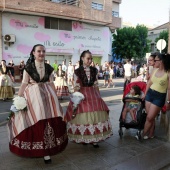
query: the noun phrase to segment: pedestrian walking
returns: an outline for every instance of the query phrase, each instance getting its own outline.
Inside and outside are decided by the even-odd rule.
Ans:
[[[70,84],[71,83],[73,89],[74,83],[73,85],[74,82],[73,81],[74,67],[72,64],[71,60],[69,63],[69,65],[67,71],[67,76],[68,74],[67,78],[68,82],[68,87]]]
[[[13,60],[11,60],[8,65],[9,69],[11,73],[11,76],[14,78],[12,78],[15,82],[15,77],[14,64]]]
[[[58,153],[62,151],[66,148],[68,141],[66,129],[66,124],[63,120],[63,112],[61,107],[58,101],[56,94],[52,76],[53,69],[50,65],[45,63],[45,47],[40,44],[36,44],[33,48],[30,54],[30,58],[27,62],[24,70],[22,83],[18,93],[19,96],[23,96],[26,100],[27,104],[27,111],[20,111],[16,114],[12,116],[8,123],[9,135],[9,145],[10,151],[20,156],[27,157],[44,157],[44,162],[47,164],[51,163],[51,159],[50,156]]]
[[[62,69],[66,74],[67,72],[67,67],[64,60],[62,63]]]
[[[1,61],[0,72],[0,99],[4,100],[5,101],[7,99],[12,99],[14,94],[13,87],[11,86],[13,86],[12,82],[14,82],[13,78],[11,74],[10,69],[7,65],[6,67],[6,61],[4,60]]]
[[[61,100],[62,98],[63,100],[63,96],[69,96],[69,91],[68,86],[66,80],[66,74],[62,69],[62,67],[60,63],[58,66],[58,69],[55,75],[56,75],[55,81],[54,82],[58,98],[59,96]]]
[[[104,83],[103,87],[106,87],[106,83],[108,83],[107,88],[109,87],[109,81],[110,71],[108,66],[104,72],[103,71],[104,79]]]
[[[24,69],[25,68],[25,64],[23,60],[20,62],[20,64],[18,68],[20,72],[20,77],[22,81]]]
[[[111,84],[114,89],[115,86],[113,82],[114,73],[112,65],[110,63],[109,70],[109,83],[108,87],[110,87]]]
[[[93,67],[89,67],[92,61],[92,56],[91,52],[87,50],[88,51],[83,51],[83,52],[80,57],[80,66],[79,68],[75,70],[74,77],[74,89],[75,91],[79,91],[83,94],[85,98],[78,106],[75,113],[74,111],[74,107],[72,102],[70,102],[66,112],[66,116],[65,117],[68,123],[67,127],[68,127],[67,131],[68,131],[69,140],[78,143],[82,143],[86,144],[91,143],[95,148],[99,148],[98,142],[104,140],[112,135],[112,130],[109,118],[109,110],[107,106],[101,98],[100,95],[98,88],[97,75],[97,69]],[[73,112],[75,115],[73,118]]]
[[[124,90],[126,86],[126,84],[131,82],[132,70],[132,66],[130,62],[130,60],[127,60],[125,65],[124,66],[124,73],[125,71],[124,76]]]

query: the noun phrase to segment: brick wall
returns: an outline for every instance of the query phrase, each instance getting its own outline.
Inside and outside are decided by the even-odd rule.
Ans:
[[[65,5],[52,2],[49,2],[49,0],[12,0],[12,4],[10,0],[5,0],[5,11],[8,12],[20,13],[36,15],[43,16],[49,16],[53,17],[66,18],[70,19],[83,21],[101,24],[102,25],[113,24],[113,26],[117,28],[120,26],[115,24],[117,23],[112,23],[112,13],[111,15],[112,9],[112,0],[106,0],[105,3],[105,10],[103,11],[95,10],[91,8],[91,6],[92,0],[81,0],[80,3],[79,7],[69,5]],[[3,4],[1,0],[0,3],[0,9],[2,9]]]

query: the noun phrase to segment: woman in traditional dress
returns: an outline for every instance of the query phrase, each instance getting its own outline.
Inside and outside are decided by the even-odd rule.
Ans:
[[[27,62],[23,75],[23,79],[18,95],[20,96],[24,96],[27,102],[27,111],[19,111],[19,113],[12,116],[8,124],[9,131],[9,135],[10,143],[9,142],[10,151],[20,156],[27,157],[44,157],[44,162],[48,164],[52,162],[50,156],[58,153],[64,150],[68,142],[68,140],[66,128],[66,124],[63,120],[63,112],[56,95],[55,88],[53,83],[52,76],[53,68],[48,64],[44,63],[45,55],[45,48],[42,44],[38,44],[33,47],[30,58]]]
[[[69,92],[66,80],[66,75],[65,71],[62,70],[62,66],[60,63],[58,66],[58,69],[55,75],[56,75],[55,81],[54,82],[57,93],[57,96],[62,98],[64,96],[69,96]]]
[[[5,101],[7,99],[13,98],[13,94],[14,96],[13,92],[12,81],[14,81],[13,78],[11,82],[11,79],[12,77],[9,67],[6,66],[6,61],[4,60],[1,61],[0,74],[0,99],[4,100]]]
[[[92,61],[92,55],[90,51],[85,51],[81,54],[80,59],[80,67],[74,71],[74,90],[76,91],[80,91],[85,97],[85,99],[79,104],[77,109],[75,118],[71,115],[73,115],[73,104],[74,103],[70,102],[66,112],[65,120],[66,119],[68,123],[68,136],[71,142],[72,141],[73,141],[77,143],[84,143],[82,144],[92,143],[95,148],[99,148],[98,142],[104,140],[112,135],[112,130],[109,118],[109,110],[107,106],[101,98],[100,95],[98,88],[97,75],[98,70],[94,67],[91,67],[90,65]]]

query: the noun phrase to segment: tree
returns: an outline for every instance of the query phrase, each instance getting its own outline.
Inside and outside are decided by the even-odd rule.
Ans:
[[[159,37],[156,38],[155,41],[157,43],[159,39],[164,39],[166,42],[166,47],[163,51],[162,49],[162,52],[167,53],[168,49],[168,38],[169,32],[164,30],[165,31],[160,32]]]
[[[149,44],[149,40],[147,39],[148,35],[148,28],[146,26],[142,25],[138,25],[137,24],[136,29],[138,33],[139,40],[138,44],[139,43],[136,47],[136,51],[138,52],[138,56],[140,56],[137,58],[141,58],[145,57],[146,53],[150,51],[149,48],[150,47]]]
[[[125,58],[129,59],[134,58],[134,59],[139,58],[143,58],[148,50],[149,48],[147,37],[148,30],[145,26],[141,25],[139,25],[135,27],[137,28],[129,27],[125,27],[117,30],[117,35],[115,34],[113,34],[113,41],[112,46],[116,55],[116,58]]]

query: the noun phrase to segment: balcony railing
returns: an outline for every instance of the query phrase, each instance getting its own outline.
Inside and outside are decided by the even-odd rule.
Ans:
[[[51,0],[51,2],[59,3],[69,5],[79,6],[79,1],[81,0]]]
[[[113,11],[112,12],[112,16],[117,17],[119,17],[119,12]]]

